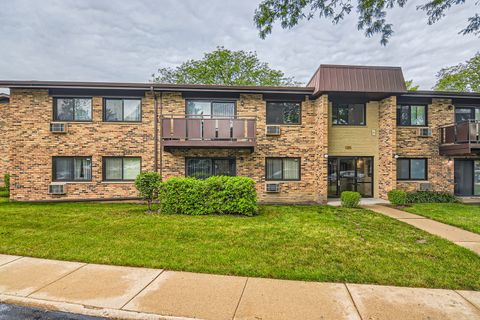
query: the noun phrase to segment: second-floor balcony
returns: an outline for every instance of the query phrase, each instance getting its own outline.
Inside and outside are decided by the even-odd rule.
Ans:
[[[161,122],[162,130],[162,144],[166,149],[179,148],[244,148],[253,151],[256,145],[256,119],[253,117],[217,117],[197,115],[181,115],[170,114],[162,116]]]
[[[444,126],[440,128],[440,155],[465,155],[480,154],[480,121],[476,120],[467,120]]]

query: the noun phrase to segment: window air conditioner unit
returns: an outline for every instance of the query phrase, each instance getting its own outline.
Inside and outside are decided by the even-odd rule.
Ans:
[[[266,129],[266,135],[269,136],[279,136],[281,132],[280,127],[281,126],[267,126]]]
[[[419,128],[418,131],[418,136],[421,137],[431,137],[432,135],[432,129],[430,128]]]
[[[49,192],[49,194],[56,195],[61,195],[66,194],[66,183],[51,183],[48,190]]]
[[[420,191],[431,191],[432,187],[431,189],[431,184],[429,183],[420,183],[419,188]]]
[[[280,187],[279,183],[266,183],[266,192],[271,193],[276,193],[280,192]]]
[[[51,124],[50,122],[50,131],[53,133],[66,133],[67,131],[67,123],[56,122],[52,122]]]

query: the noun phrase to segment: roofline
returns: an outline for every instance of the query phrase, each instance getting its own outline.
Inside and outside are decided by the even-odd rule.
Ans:
[[[281,93],[304,94],[311,94],[315,91],[313,87],[258,86],[237,86],[215,85],[176,84],[142,83],[127,83],[105,82],[82,82],[60,81],[30,81],[0,80],[0,87],[17,88],[30,88],[47,89],[54,88],[87,89],[115,89],[140,90],[147,91],[151,90],[158,91],[187,91],[210,92],[214,91],[229,92],[267,93]]]
[[[419,91],[409,91],[406,93],[402,94],[402,96],[423,97],[449,98],[471,98],[480,99],[480,93],[474,92],[466,92],[444,91],[422,90],[417,90]]]

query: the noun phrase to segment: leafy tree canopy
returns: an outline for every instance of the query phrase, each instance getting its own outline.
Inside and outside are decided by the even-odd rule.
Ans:
[[[441,69],[436,75],[437,79],[434,89],[440,91],[453,91],[476,92],[480,92],[480,52],[477,52],[474,57],[464,63],[461,63],[457,65]]]
[[[286,77],[282,71],[269,68],[268,63],[262,62],[258,59],[256,52],[236,51],[232,51],[218,46],[215,50],[209,53],[205,53],[203,58],[199,60],[189,60],[174,68],[160,68],[157,73],[152,75],[154,82],[162,83],[185,84],[228,85],[248,85],[271,86],[288,86],[297,84],[292,77]]]
[[[407,90],[412,91],[417,91],[419,89],[419,85],[415,85],[413,82],[413,80],[406,80],[405,83]]]
[[[335,24],[344,19],[345,15],[350,14],[356,3],[356,10],[359,14],[357,28],[363,31],[368,38],[376,34],[381,34],[381,44],[386,45],[393,33],[392,24],[387,22],[387,10],[394,8],[395,6],[404,7],[408,0],[357,0],[356,2],[352,0],[263,0],[255,11],[254,19],[261,38],[264,38],[271,33],[274,23],[279,21],[283,29],[295,27],[301,20],[305,19],[309,20],[317,16],[323,18],[329,19]],[[417,8],[426,12],[429,25],[433,24],[445,16],[448,9],[455,5],[463,4],[467,0],[429,0],[417,6]],[[480,35],[480,14],[475,14],[469,18],[465,28],[459,32],[464,35],[472,33],[476,35]]]

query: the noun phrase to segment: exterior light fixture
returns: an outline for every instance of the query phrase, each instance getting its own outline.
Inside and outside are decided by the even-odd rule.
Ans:
[[[395,159],[398,159],[399,157],[398,153],[397,155],[396,153],[394,156]]]

